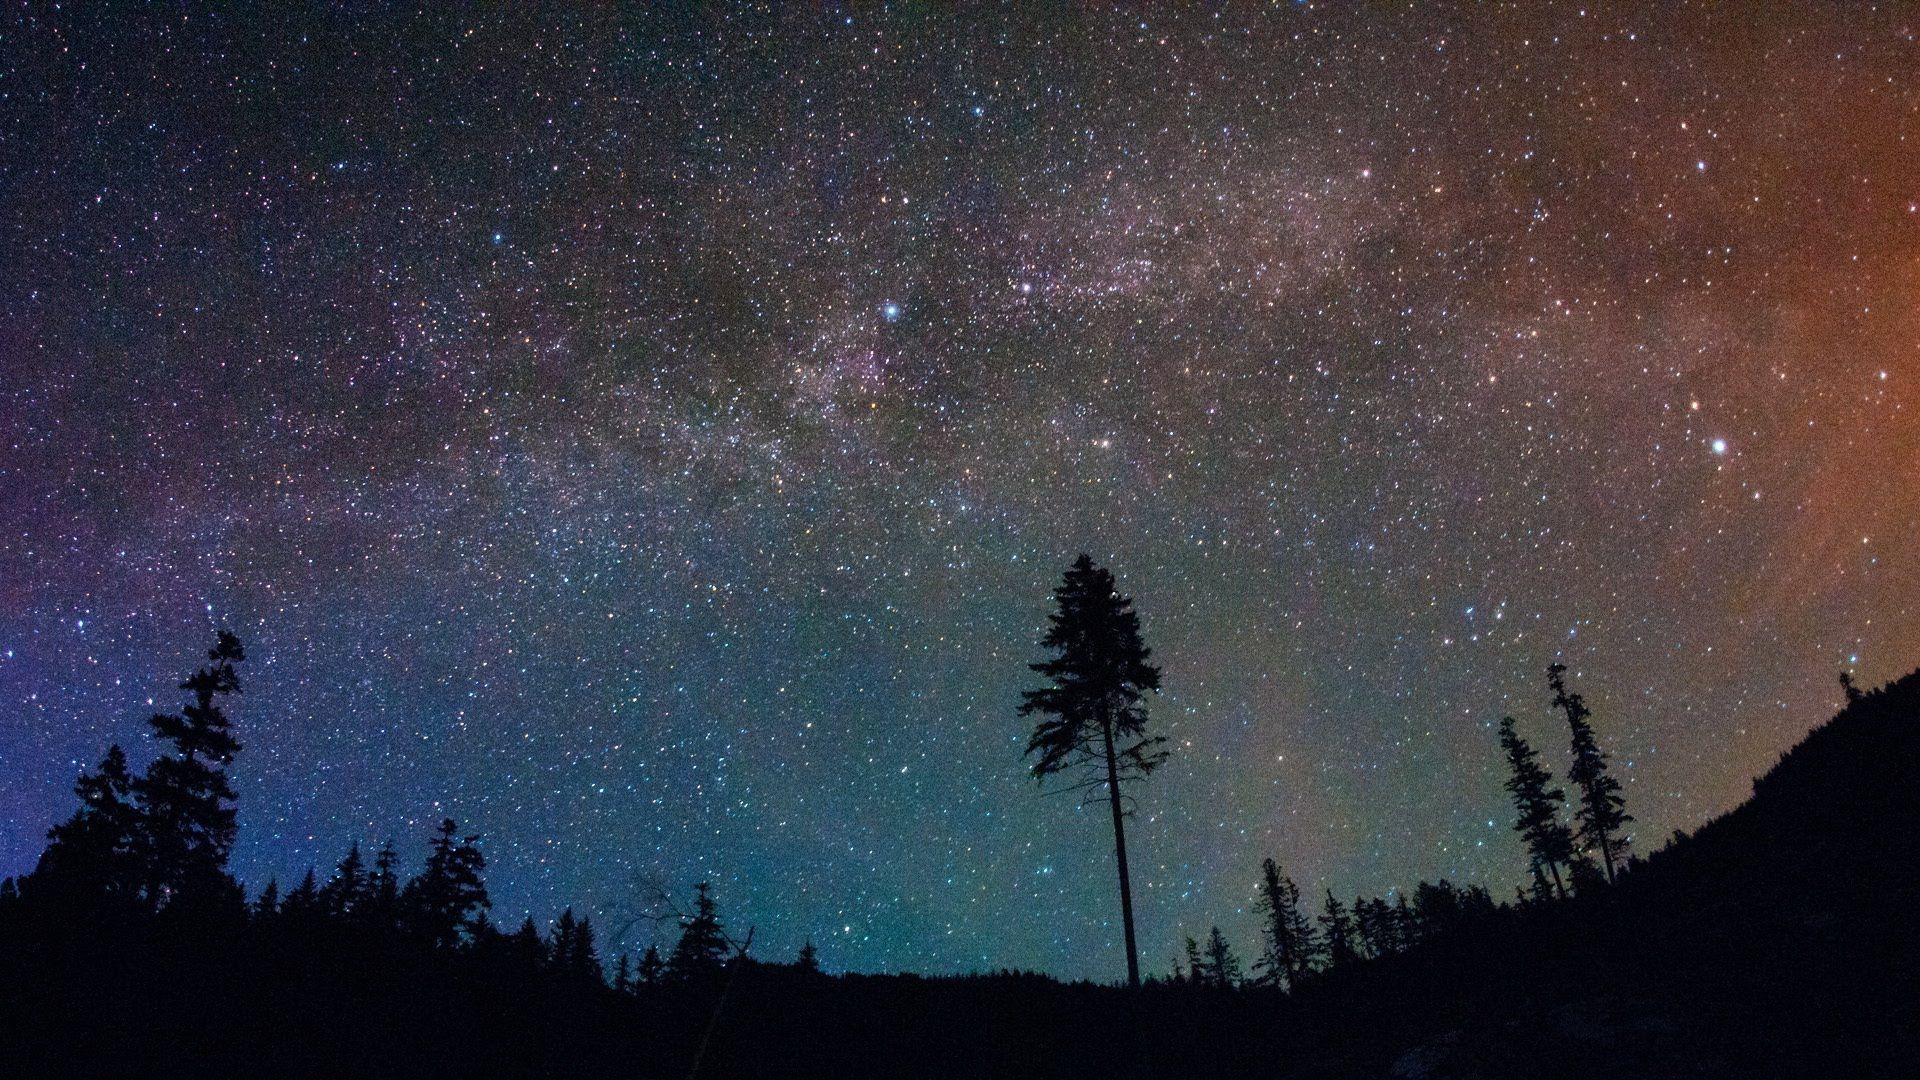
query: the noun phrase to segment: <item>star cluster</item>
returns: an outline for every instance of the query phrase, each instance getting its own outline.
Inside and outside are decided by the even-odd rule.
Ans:
[[[28,870],[76,775],[113,740],[130,745],[220,624],[244,637],[239,875],[255,885],[330,864],[351,840],[414,844],[444,815],[481,834],[499,917],[623,909],[636,873],[713,882],[724,912],[781,956],[811,934],[830,968],[951,971],[1013,966],[1110,979],[1121,956],[1106,822],[1025,777],[1018,704],[1057,575],[1080,550],[1115,568],[1166,671],[1154,714],[1177,754],[1140,794],[1132,863],[1147,966],[1216,922],[1249,944],[1258,859],[1277,855],[1308,892],[1377,893],[1441,876],[1507,891],[1523,877],[1492,732],[1505,712],[1560,765],[1543,670],[1566,662],[1622,775],[1642,851],[1740,801],[1751,778],[1835,705],[1841,667],[1878,682],[1920,662],[1920,303],[1920,13],[1904,7],[1302,4],[1179,12],[802,5],[648,13],[615,5],[325,6],[291,16],[225,8],[14,5],[0,75],[0,873]]]

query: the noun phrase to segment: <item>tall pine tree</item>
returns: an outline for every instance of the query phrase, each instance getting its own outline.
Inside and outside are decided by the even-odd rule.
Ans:
[[[1144,695],[1160,688],[1160,669],[1149,663],[1151,651],[1144,645],[1130,599],[1118,593],[1112,574],[1082,553],[1053,592],[1056,608],[1042,646],[1056,651],[1055,657],[1029,666],[1049,681],[1045,687],[1024,692],[1020,715],[1043,714],[1028,742],[1026,755],[1040,754],[1030,771],[1039,779],[1070,770],[1084,774],[1075,787],[1103,788],[1110,808],[1118,874],[1129,987],[1138,988],[1140,979],[1125,831],[1124,785],[1145,777],[1165,760],[1164,737],[1147,735]]]
[[[1564,680],[1565,666],[1556,662],[1549,667],[1549,683],[1555,694],[1553,705],[1562,710],[1567,720],[1571,736],[1571,762],[1568,775],[1579,791],[1579,804],[1575,814],[1576,840],[1599,851],[1608,882],[1615,880],[1617,863],[1624,862],[1628,839],[1619,832],[1633,818],[1625,812],[1621,785],[1607,771],[1608,756],[1598,746],[1590,721],[1591,714],[1580,694],[1568,694]]]
[[[1328,889],[1323,913],[1319,918],[1329,967],[1340,967],[1350,964],[1359,958],[1355,945],[1355,933],[1352,920],[1345,906]]]
[[[407,884],[398,899],[404,923],[413,934],[435,945],[450,946],[457,943],[475,912],[491,906],[482,877],[486,862],[475,844],[477,837],[456,838],[457,827],[453,819],[445,819],[430,841],[429,855],[422,873]]]
[[[150,904],[161,908],[182,901],[197,905],[241,900],[240,889],[224,870],[236,831],[235,795],[224,772],[241,748],[219,699],[241,691],[234,665],[244,660],[244,648],[234,635],[222,629],[208,655],[209,662],[179,685],[194,696],[179,714],[154,714],[149,722],[155,737],[172,744],[170,751],[155,759],[135,785],[146,833],[146,887]]]
[[[1504,785],[1511,797],[1517,816],[1514,829],[1522,835],[1536,872],[1550,874],[1556,890],[1564,898],[1566,891],[1560,868],[1571,864],[1575,856],[1573,835],[1560,818],[1560,807],[1565,801],[1565,791],[1552,785],[1552,774],[1540,763],[1538,753],[1517,733],[1515,720],[1510,716],[1502,719],[1499,729],[1500,744],[1509,766],[1509,778]]]
[[[1293,987],[1311,968],[1316,947],[1312,924],[1299,907],[1299,890],[1293,881],[1282,873],[1277,863],[1270,857],[1262,862],[1262,875],[1257,906],[1263,920],[1264,950],[1255,966],[1262,981],[1276,986]]]

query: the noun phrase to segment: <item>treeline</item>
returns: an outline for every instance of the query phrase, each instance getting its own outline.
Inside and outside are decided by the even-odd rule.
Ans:
[[[1220,988],[1248,985],[1292,989],[1323,973],[1402,953],[1420,944],[1487,924],[1504,909],[1483,886],[1422,882],[1394,899],[1357,897],[1348,905],[1328,890],[1316,913],[1306,910],[1297,884],[1270,858],[1263,861],[1255,908],[1262,917],[1262,946],[1249,971],[1216,925],[1203,943],[1188,936],[1183,957],[1174,961],[1171,981]],[[1600,747],[1584,697],[1566,686],[1564,665],[1555,663],[1546,670],[1552,708],[1566,721],[1569,735],[1569,778],[1578,793],[1571,821],[1565,817],[1566,793],[1508,715],[1499,724],[1499,743],[1509,773],[1505,786],[1517,815],[1512,828],[1519,833],[1529,860],[1530,886],[1517,889],[1512,906],[1528,910],[1612,885],[1636,863],[1624,827],[1631,822],[1619,782],[1609,772],[1609,755]],[[1850,702],[1858,698],[1849,676],[1840,677]]]
[[[1621,828],[1628,820],[1586,707],[1558,669],[1548,671],[1554,714],[1568,725],[1568,795],[1513,721],[1499,726],[1528,884],[1503,903],[1482,887],[1440,881],[1380,897],[1307,896],[1274,859],[1261,863],[1256,900],[1264,933],[1246,962],[1217,928],[1137,991],[1016,974],[951,978],[821,974],[811,944],[791,963],[760,963],[703,884],[682,908],[663,893],[650,914],[678,940],[633,956],[609,945],[595,921],[566,910],[548,927],[494,923],[479,841],[449,819],[430,832],[420,872],[405,876],[397,849],[349,847],[331,871],[248,896],[227,870],[234,798],[225,772],[241,748],[222,706],[240,687],[241,643],[222,633],[204,665],[184,681],[186,707],[149,721],[162,753],[136,775],[117,746],[75,784],[80,806],[55,828],[33,872],[0,885],[0,1075],[72,1076],[172,1067],[238,1075],[429,1076],[1271,1075],[1280,1060],[1322,1075],[1536,1075],[1547,1061],[1564,1077],[1688,1073],[1706,1076],[1788,1075],[1778,1064],[1850,1062],[1865,1076],[1883,1060],[1911,1061],[1911,932],[1882,868],[1899,865],[1897,833],[1860,826],[1912,816],[1913,793],[1899,773],[1913,757],[1920,675],[1870,693],[1846,684],[1847,708],[1757,783],[1755,802],[1639,861]]]
[[[0,883],[0,918],[116,923],[149,918],[203,932],[246,926],[275,935],[361,936],[374,948],[401,943],[466,952],[479,962],[525,973],[542,972],[619,991],[713,981],[733,961],[748,961],[748,942],[729,937],[708,884],[701,883],[684,911],[663,895],[663,918],[679,928],[678,941],[665,957],[652,945],[637,957],[621,951],[607,966],[592,921],[568,909],[543,933],[530,916],[514,930],[493,923],[478,840],[445,819],[429,838],[423,870],[403,882],[391,841],[369,860],[356,842],[323,882],[313,870],[289,890],[271,880],[252,902],[226,868],[235,832],[234,794],[225,772],[241,749],[222,702],[242,690],[236,667],[246,658],[240,641],[222,630],[203,665],[180,684],[191,696],[179,714],[154,714],[148,726],[165,750],[137,777],[117,744],[75,786],[79,809],[49,833],[49,843],[32,874]],[[1424,882],[1396,895],[1304,902],[1299,888],[1272,858],[1262,863],[1256,906],[1262,918],[1262,945],[1246,965],[1216,926],[1203,942],[1188,938],[1167,982],[1218,987],[1248,985],[1290,990],[1323,973],[1401,953],[1482,922],[1503,908],[1483,886]],[[1570,823],[1562,815],[1568,797],[1508,716],[1499,727],[1519,833],[1530,857],[1531,887],[1516,894],[1519,906],[1543,904],[1604,886],[1627,868],[1629,817],[1581,695],[1568,691],[1562,665],[1547,671],[1553,706],[1569,726],[1570,770],[1579,797]],[[819,970],[810,941],[793,963],[804,972]]]
[[[390,841],[369,862],[356,841],[323,882],[312,869],[290,890],[271,880],[251,903],[226,866],[235,837],[235,796],[225,772],[242,748],[222,702],[242,690],[236,667],[246,659],[241,641],[222,630],[204,665],[179,684],[192,695],[179,714],[156,713],[148,720],[152,735],[166,748],[139,776],[130,771],[125,751],[117,744],[74,785],[80,804],[71,817],[50,830],[48,844],[31,874],[0,881],[0,929],[63,925],[111,931],[148,922],[173,933],[210,940],[245,933],[277,940],[352,940],[363,956],[413,947],[464,952],[472,962],[510,973],[543,974],[624,993],[648,987],[710,983],[747,947],[729,936],[707,883],[697,884],[691,906],[682,912],[667,897],[661,919],[677,924],[680,937],[666,958],[651,944],[638,958],[622,953],[613,964],[610,984],[591,919],[566,909],[544,934],[530,916],[511,932],[493,924],[479,841],[448,818],[431,834],[421,872],[402,882],[398,854]],[[803,972],[819,972],[815,950],[809,940],[794,963]]]

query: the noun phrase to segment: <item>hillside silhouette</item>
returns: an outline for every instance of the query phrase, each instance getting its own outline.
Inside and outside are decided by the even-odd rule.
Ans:
[[[433,836],[427,870],[402,888],[389,850],[368,861],[355,847],[332,877],[243,902],[238,887],[211,887],[199,904],[152,902],[151,896],[189,896],[214,864],[183,843],[176,860],[200,878],[141,876],[110,878],[130,848],[117,794],[167,780],[129,776],[117,749],[80,785],[84,809],[59,829],[39,872],[0,891],[0,1075],[796,1077],[800,1076],[1088,1077],[1289,1076],[1527,1077],[1903,1075],[1920,1048],[1910,862],[1920,744],[1920,672],[1850,700],[1759,779],[1745,804],[1567,897],[1457,907],[1443,924],[1423,886],[1425,933],[1401,951],[1339,963],[1279,987],[1211,985],[1196,966],[1183,980],[1149,979],[1139,991],[1010,973],[969,977],[822,974],[811,962],[765,963],[704,887],[678,919],[682,944],[668,957],[621,958],[610,982],[590,924],[567,911],[551,931],[488,922],[479,850],[448,821]],[[161,733],[224,731],[216,679],[189,680],[199,703]]]

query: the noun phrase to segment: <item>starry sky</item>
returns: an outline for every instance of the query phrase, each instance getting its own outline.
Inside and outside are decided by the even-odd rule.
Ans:
[[[812,935],[831,969],[957,971],[1011,966],[1113,980],[1123,971],[1106,811],[1035,789],[1016,707],[1059,574],[1080,550],[1115,569],[1166,672],[1152,716],[1177,753],[1141,792],[1132,850],[1144,965],[1163,972],[1182,938],[1218,923],[1250,951],[1258,860],[1277,856],[1310,895],[1372,893],[1443,876],[1509,893],[1524,878],[1493,729],[1505,712],[1565,771],[1543,669],[1564,661],[1623,777],[1641,851],[1739,802],[1753,777],[1834,708],[1843,666],[1877,684],[1920,661],[1920,9],[1882,5],[1556,4],[1021,5],[960,16],[944,5],[710,7],[387,5],[10,5],[0,39],[0,874],[28,870],[76,775],[116,740],[147,757],[144,723],[225,624],[246,640],[237,873],[255,886],[394,836],[413,859],[442,815],[482,835],[498,918],[623,910],[636,874],[713,882],[724,912],[778,958]]]

